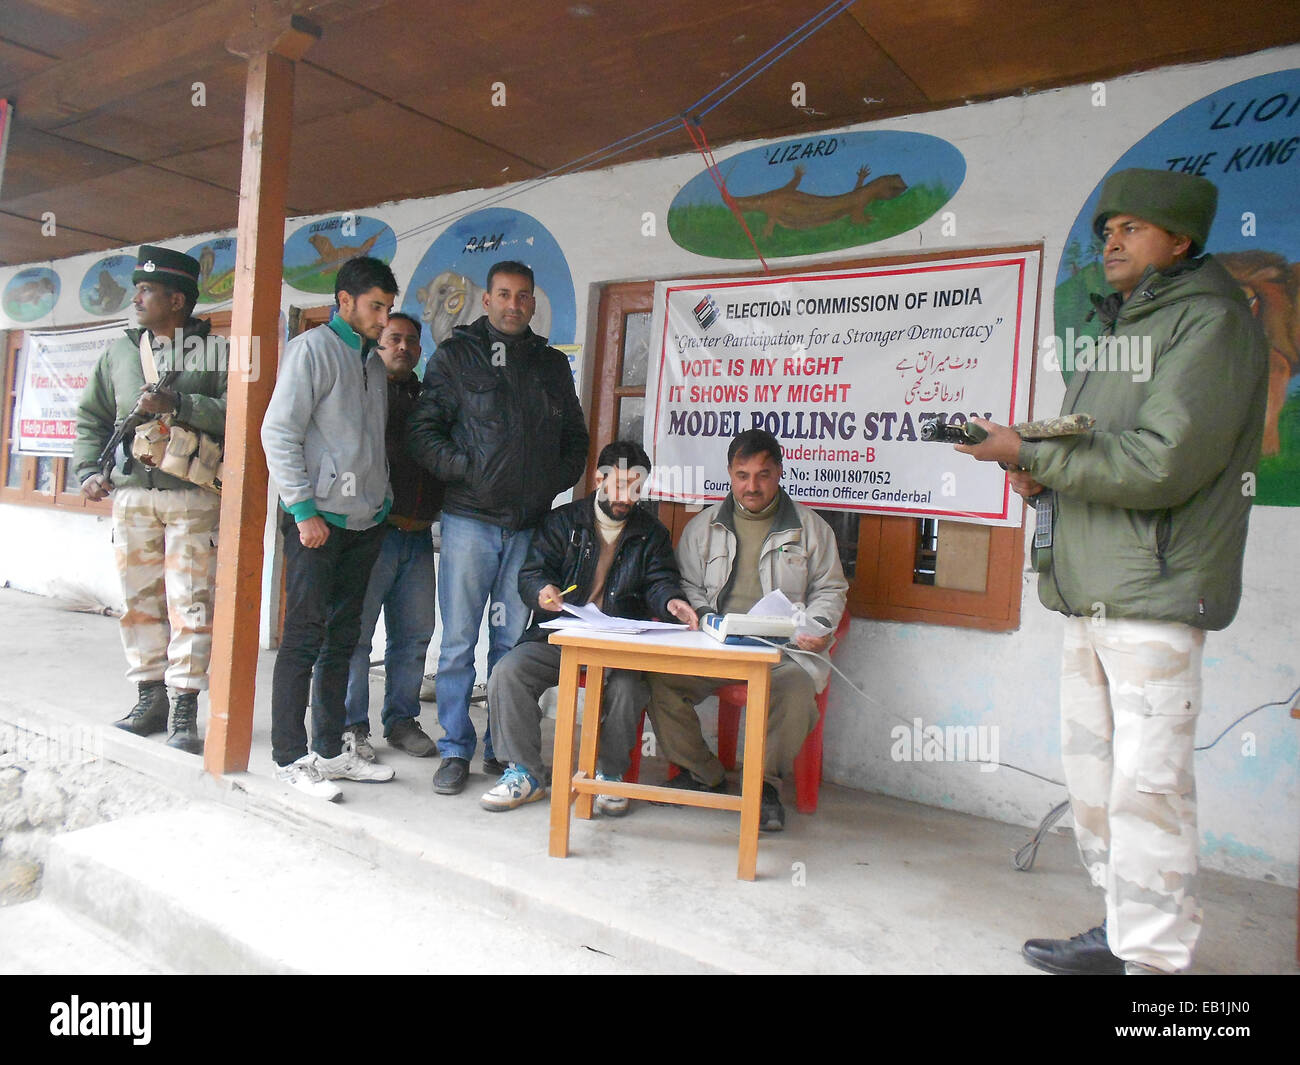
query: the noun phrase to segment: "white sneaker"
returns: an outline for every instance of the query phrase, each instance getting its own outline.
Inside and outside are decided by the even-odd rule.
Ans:
[[[342,735],[343,751],[354,751],[358,757],[367,762],[374,762],[376,758],[376,753],[371,741],[368,726],[363,724],[346,728]]]
[[[391,767],[365,761],[356,751],[345,749],[341,754],[329,760],[318,756],[316,764],[319,771],[326,780],[341,779],[362,782],[385,782],[394,778],[394,771]]]
[[[594,805],[594,811],[604,816],[615,817],[625,816],[630,810],[630,800],[625,796],[606,795],[600,794],[595,796]],[[622,776],[609,777],[597,770],[596,781],[622,782]]]
[[[276,779],[312,797],[336,802],[341,797],[341,789],[324,779],[317,765],[317,755],[312,752],[286,766],[276,766],[275,773]]]
[[[480,806],[491,812],[500,812],[543,799],[546,795],[546,788],[537,781],[522,767],[511,764],[494,787],[484,794],[480,799]]]

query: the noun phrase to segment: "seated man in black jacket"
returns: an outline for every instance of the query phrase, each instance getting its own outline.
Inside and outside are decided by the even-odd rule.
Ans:
[[[546,796],[541,746],[541,694],[558,683],[561,649],[550,644],[541,623],[558,618],[564,599],[574,604],[592,603],[611,616],[638,619],[675,617],[695,630],[699,619],[683,594],[668,529],[637,502],[650,462],[643,449],[634,442],[619,441],[604,446],[597,460],[602,480],[594,494],[552,510],[540,523],[519,576],[519,594],[534,610],[532,623],[516,647],[496,666],[489,679],[490,728],[498,755],[511,764],[495,786],[479,802],[488,811],[505,811]],[[608,670],[605,678],[597,779],[620,780],[627,767],[639,719],[649,693],[638,671]],[[597,796],[595,810],[608,816],[621,816],[629,810],[626,797]]]

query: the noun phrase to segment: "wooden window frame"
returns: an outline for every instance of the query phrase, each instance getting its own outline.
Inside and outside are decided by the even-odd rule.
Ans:
[[[1023,589],[1024,526],[990,527],[986,591],[974,592],[914,583],[914,565],[921,518],[896,515],[864,514],[860,515],[855,577],[851,581],[847,607],[855,617],[996,631],[1018,630]],[[619,385],[625,315],[653,310],[654,281],[608,283],[600,288],[589,422],[591,438],[586,485],[590,491],[596,483],[595,460],[603,438],[617,426],[614,417],[620,397],[638,392]],[[791,276],[836,270],[918,263],[939,259],[1025,252],[1039,253],[1039,294],[1041,301],[1042,243],[966,249],[949,249],[923,254],[901,254],[804,265],[776,270],[765,276],[759,271],[684,275],[690,277],[724,277]],[[687,522],[699,512],[682,503],[659,503],[659,518],[667,525],[676,544]],[[1037,337],[1039,312],[1036,304],[1030,336]],[[1033,407],[1033,368],[1031,364],[1029,410]]]
[[[90,501],[80,491],[64,488],[71,458],[58,456],[20,456],[21,484],[16,487],[7,486],[8,464],[16,415],[18,355],[27,332],[22,330],[9,330],[4,338],[3,408],[0,412],[0,460],[5,463],[0,481],[0,502],[106,516],[112,515],[111,497],[98,501]],[[54,492],[49,494],[36,489],[37,466],[41,457],[53,458],[54,465]],[[231,311],[225,310],[205,315],[219,334],[229,330]],[[91,322],[63,327],[70,331],[103,323]]]

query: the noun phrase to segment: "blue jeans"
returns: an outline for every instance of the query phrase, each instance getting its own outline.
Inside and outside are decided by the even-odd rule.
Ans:
[[[346,726],[369,724],[369,662],[374,632],[382,606],[386,630],[385,673],[385,694],[381,717],[385,737],[390,734],[393,724],[401,718],[417,719],[422,708],[419,699],[427,652],[435,627],[436,605],[435,563],[430,530],[406,532],[390,526],[371,574],[362,611],[360,639],[350,662],[346,699]]]
[[[475,652],[485,611],[488,607],[489,635],[488,674],[519,640],[532,611],[518,596],[518,576],[532,540],[533,529],[514,531],[457,515],[442,515],[441,572],[438,584],[438,600],[443,630],[436,680],[438,717],[445,734],[438,742],[440,756],[471,759],[476,748],[476,731],[469,715],[469,703],[476,675]],[[492,757],[490,727],[484,738],[484,757]]]

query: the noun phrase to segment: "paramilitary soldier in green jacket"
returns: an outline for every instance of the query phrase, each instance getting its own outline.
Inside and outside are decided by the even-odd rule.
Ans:
[[[1096,305],[1104,328],[1093,367],[1076,365],[1061,412],[1095,415],[1095,431],[1082,436],[1029,443],[997,425],[983,443],[958,450],[1015,467],[1011,487],[1036,505],[1035,555],[1042,603],[1067,616],[1062,669],[1062,752],[1080,853],[1094,883],[1106,891],[1106,923],[1070,940],[1029,940],[1022,951],[1029,963],[1052,972],[1172,972],[1188,968],[1202,920],[1194,893],[1198,846],[1193,755],[1205,631],[1226,628],[1238,610],[1252,479],[1262,439],[1267,380],[1267,344],[1235,282],[1203,250],[1217,206],[1217,189],[1205,179],[1170,171],[1128,170],[1111,175],[1102,189],[1093,227],[1104,243],[1104,276],[1117,292]]]
[[[209,334],[209,322],[191,317],[198,293],[199,263],[191,257],[169,249],[144,245],[139,250],[133,303],[140,328],[126,331],[100,358],[79,404],[72,462],[85,495],[95,501],[112,493],[114,550],[126,607],[120,626],[130,679],[138,683],[139,701],[117,726],[142,737],[168,729],[167,684],[175,691],[169,745],[196,754],[203,750],[197,727],[197,691],[207,688],[220,495],[130,459],[131,439],[124,440],[110,483],[100,472],[98,457],[116,429],[137,408],[151,418],[170,413],[178,421],[220,439],[224,433],[227,379],[227,342]],[[147,392],[145,358],[152,362],[151,378],[180,370],[167,387]]]

